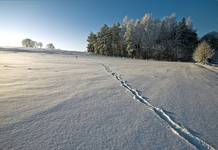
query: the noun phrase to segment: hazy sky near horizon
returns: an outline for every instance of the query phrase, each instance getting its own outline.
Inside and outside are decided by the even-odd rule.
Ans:
[[[191,17],[195,28],[200,36],[211,31],[218,31],[218,0],[136,0],[132,1],[122,0],[0,0],[0,46],[21,46],[21,40],[28,37],[36,41],[41,41],[44,45],[50,42],[54,43],[55,47],[68,50],[86,51],[87,41],[86,43],[87,36],[91,31],[95,32],[98,31],[103,24],[111,25],[116,22],[122,22],[124,16],[128,16],[131,19],[141,18],[146,13],[151,13],[154,18],[161,18],[172,13],[176,13],[178,20],[182,17]]]

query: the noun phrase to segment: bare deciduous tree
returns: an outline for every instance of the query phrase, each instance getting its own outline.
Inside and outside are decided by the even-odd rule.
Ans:
[[[197,62],[206,64],[204,63],[208,63],[208,59],[212,58],[214,54],[214,51],[206,41],[204,41],[200,43],[197,47],[193,55],[193,59]]]

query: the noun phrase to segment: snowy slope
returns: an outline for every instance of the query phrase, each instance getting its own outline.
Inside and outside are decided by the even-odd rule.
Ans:
[[[217,148],[218,144],[217,130],[218,122],[217,114],[218,96],[217,92],[218,86],[217,75],[194,65],[189,63],[174,63],[137,60],[80,55],[78,58],[63,54],[30,53],[22,52],[18,53],[1,51],[0,56],[0,147],[2,149],[196,149],[196,146],[190,143],[171,131],[169,124],[152,111],[141,103],[134,99],[132,94],[122,87],[118,81],[106,71],[102,64],[108,66],[115,72],[121,75],[122,79],[126,80],[135,88],[141,91],[141,95],[149,98],[148,100],[151,104],[169,112],[176,122],[181,124],[191,131],[193,135],[197,136],[206,142],[212,147]]]

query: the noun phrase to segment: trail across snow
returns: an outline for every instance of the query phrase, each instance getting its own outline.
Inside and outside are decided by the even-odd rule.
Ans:
[[[131,87],[132,86],[128,84],[127,81],[122,80],[121,76],[115,72],[112,71],[109,66],[102,64],[102,65],[108,73],[109,73],[117,80],[121,83],[121,87],[122,86],[127,89],[127,90],[133,94],[133,98],[139,101],[144,104],[150,109],[154,111],[158,116],[168,123],[174,133],[175,133],[185,140],[190,143],[198,149],[201,150],[215,150],[215,148],[214,148],[208,144],[203,140],[194,135],[189,132],[189,130],[185,128],[180,124],[180,125],[171,119],[171,117],[165,113],[163,109],[159,108],[154,106],[148,102],[148,98],[144,97],[135,89]]]

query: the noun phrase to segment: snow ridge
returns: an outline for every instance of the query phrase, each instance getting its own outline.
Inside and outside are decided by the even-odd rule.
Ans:
[[[170,128],[172,131],[174,133],[184,140],[197,148],[197,149],[202,150],[215,150],[215,148],[214,148],[205,142],[205,141],[194,135],[187,129],[181,125],[177,123],[168,115],[167,114],[163,109],[153,106],[150,102],[149,104],[148,98],[144,97],[140,94],[138,90],[134,89],[124,80],[122,80],[121,76],[111,70],[110,67],[103,64],[102,65],[108,73],[109,73],[117,80],[122,84],[120,85],[127,89],[127,91],[128,91],[133,94],[133,98],[140,102],[144,104],[155,113],[155,114],[166,122],[167,122],[170,127]]]

